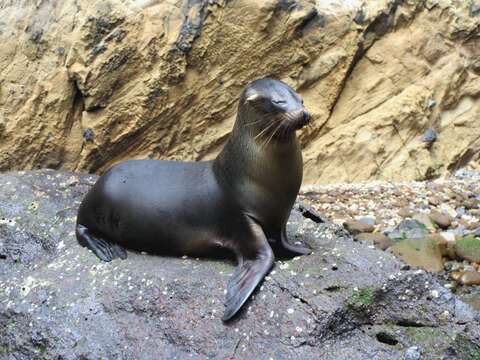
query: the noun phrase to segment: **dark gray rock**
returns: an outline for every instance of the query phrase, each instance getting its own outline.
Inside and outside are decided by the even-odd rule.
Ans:
[[[421,138],[421,141],[427,143],[432,143],[436,141],[438,137],[437,133],[434,129],[430,128],[428,128],[424,133]]]
[[[401,359],[411,346],[418,346],[424,359],[468,359],[480,352],[478,341],[480,335],[479,314],[462,303],[431,276],[422,271],[400,271],[402,264],[391,255],[354,241],[344,229],[330,223],[315,223],[295,210],[292,214],[288,229],[291,240],[305,242],[314,249],[313,255],[277,262],[273,270],[236,319],[225,325],[220,319],[223,309],[224,289],[235,264],[227,260],[176,258],[128,252],[128,260],[102,263],[90,252],[76,243],[74,232],[76,210],[82,197],[96,178],[92,176],[43,170],[23,173],[7,173],[0,176],[0,359],[237,359]]]
[[[480,227],[476,228],[473,232],[473,235],[476,237],[480,237]]]

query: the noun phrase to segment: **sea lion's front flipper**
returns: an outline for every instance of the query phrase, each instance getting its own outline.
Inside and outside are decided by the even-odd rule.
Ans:
[[[222,320],[226,321],[230,319],[236,314],[271,268],[274,262],[274,257],[273,252],[268,243],[260,227],[258,225],[259,231],[254,231],[256,237],[253,251],[253,255],[247,255],[244,248],[244,253],[238,254],[239,260],[238,266],[229,280],[227,287],[227,294],[225,304],[226,308]]]
[[[288,239],[286,233],[286,229],[283,229],[281,235],[281,244],[284,249],[294,254],[295,255],[307,255],[313,252],[310,248],[304,246],[291,244],[288,241]]]
[[[80,244],[92,250],[94,254],[102,260],[106,262],[111,261],[116,258],[126,259],[127,255],[126,251],[122,247],[117,244],[108,242],[100,237],[92,235],[88,228],[80,224],[77,224],[76,231],[76,235],[78,240]]]

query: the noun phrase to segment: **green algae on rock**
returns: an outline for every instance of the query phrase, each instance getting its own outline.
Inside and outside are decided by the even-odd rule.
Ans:
[[[419,267],[430,272],[439,272],[443,270],[443,262],[441,250],[437,242],[433,239],[426,237],[421,239],[406,239],[394,244],[391,248],[392,252],[400,257],[404,261],[411,266],[415,267]]]
[[[459,258],[473,262],[480,263],[480,239],[475,237],[465,237],[465,238],[457,240],[455,244],[455,252]]]

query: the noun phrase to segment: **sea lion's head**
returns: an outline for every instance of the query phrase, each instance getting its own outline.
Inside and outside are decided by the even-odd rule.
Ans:
[[[247,85],[240,99],[239,110],[239,114],[245,114],[239,118],[240,123],[238,125],[254,134],[256,139],[265,140],[284,140],[292,137],[295,131],[309,123],[311,117],[304,107],[302,98],[289,86],[281,81],[268,78],[253,81]]]

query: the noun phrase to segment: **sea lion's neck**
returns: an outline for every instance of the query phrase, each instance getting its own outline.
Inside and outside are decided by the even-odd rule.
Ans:
[[[287,138],[280,141],[271,137],[272,132],[266,132],[265,136],[258,136],[265,124],[252,109],[240,107],[232,133],[227,143],[214,162],[214,169],[220,181],[227,183],[238,183],[241,179],[263,183],[269,179],[274,179],[278,176],[282,177],[295,176],[301,176],[302,162],[299,143],[294,132]],[[296,171],[290,172],[290,167]]]

